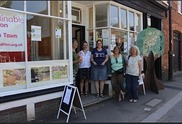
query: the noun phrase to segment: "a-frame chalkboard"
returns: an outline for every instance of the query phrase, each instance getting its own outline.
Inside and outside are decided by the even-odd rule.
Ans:
[[[59,118],[60,112],[61,111],[68,116],[67,117],[66,123],[68,123],[69,117],[71,113],[71,109],[73,108],[76,114],[76,109],[81,110],[83,112],[85,120],[86,118],[86,117],[82,102],[78,91],[77,87],[70,85],[66,85],[64,88],[63,98],[62,96],[61,100],[57,116],[57,120]]]

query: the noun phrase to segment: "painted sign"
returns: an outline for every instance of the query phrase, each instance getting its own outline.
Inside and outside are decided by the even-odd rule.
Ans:
[[[13,12],[4,10],[0,10],[0,42],[0,50],[1,52],[14,51],[24,51],[25,46],[24,41],[25,41],[24,32],[24,15],[20,13]]]

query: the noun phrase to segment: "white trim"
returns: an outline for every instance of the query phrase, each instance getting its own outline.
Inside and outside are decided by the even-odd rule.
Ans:
[[[167,0],[165,0],[161,1],[167,5],[169,5]]]
[[[181,6],[182,2],[182,1],[177,1],[177,6],[179,15],[180,14],[182,14],[182,4]]]

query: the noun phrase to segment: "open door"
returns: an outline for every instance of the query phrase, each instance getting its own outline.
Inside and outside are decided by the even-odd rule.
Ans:
[[[81,46],[82,43],[85,39],[85,26],[72,25],[72,34],[73,38],[76,38],[78,42],[78,45],[77,52],[81,50],[82,49]]]

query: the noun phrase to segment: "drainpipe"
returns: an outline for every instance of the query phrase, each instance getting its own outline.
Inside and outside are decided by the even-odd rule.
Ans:
[[[169,74],[168,73],[169,80],[168,78],[169,81],[173,80],[173,59],[172,44],[172,13],[171,12],[172,8],[172,4],[171,6],[172,2],[173,1],[168,0],[169,6],[169,47],[168,56],[169,54],[168,58],[169,62],[168,60],[169,68],[169,72],[168,70]]]

